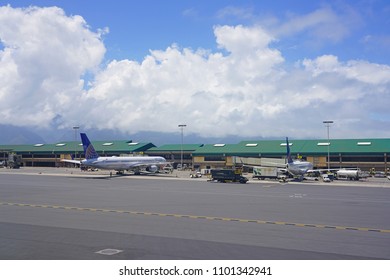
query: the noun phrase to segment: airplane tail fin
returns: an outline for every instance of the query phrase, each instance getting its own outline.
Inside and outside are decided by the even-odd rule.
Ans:
[[[85,133],[80,133],[81,138],[85,155],[85,157],[87,160],[90,159],[94,159],[99,157],[99,156],[95,150],[92,144]]]
[[[289,143],[288,141],[288,137],[286,137],[286,141],[287,153],[287,161],[288,163],[292,163],[293,161],[291,156]]]

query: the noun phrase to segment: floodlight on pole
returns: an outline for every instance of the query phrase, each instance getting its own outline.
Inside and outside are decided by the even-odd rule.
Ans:
[[[181,130],[181,169],[183,169],[183,131],[186,126],[186,124],[179,124],[178,126]]]
[[[77,130],[81,127],[77,126],[73,126],[73,128],[75,132],[75,149],[74,160],[76,160],[77,146]],[[75,166],[77,166],[76,164]]]
[[[327,128],[327,137],[328,141],[327,145],[328,149],[327,153],[328,153],[327,157],[327,161],[328,173],[330,170],[330,144],[329,131],[330,125],[334,123],[334,122],[330,120],[327,120],[323,121],[323,122]]]

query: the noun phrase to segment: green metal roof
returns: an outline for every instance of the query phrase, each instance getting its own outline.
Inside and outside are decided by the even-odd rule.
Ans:
[[[221,155],[225,156],[236,155],[244,155],[244,151],[240,150],[239,144],[207,144],[199,148],[191,154],[194,156],[205,155]]]
[[[330,139],[330,146],[327,145],[328,141],[323,139],[317,140],[299,140],[289,139],[290,147],[292,155],[326,155],[329,147],[330,154],[356,154],[369,155],[373,154],[382,155],[385,153],[390,154],[390,139]],[[254,140],[250,141],[242,141],[237,144],[183,144],[183,152],[191,152],[193,156],[223,155],[228,156],[241,156],[256,157],[261,156],[265,157],[270,156],[275,156],[279,157],[286,154],[286,147],[285,140]],[[149,152],[176,152],[181,151],[181,144],[170,144],[157,147],[151,143],[136,143],[124,140],[120,141],[107,141],[91,141],[98,153],[118,153]],[[75,153],[73,152],[82,153],[83,149],[81,143],[73,141],[66,141],[53,144],[46,144],[40,143],[28,145],[0,145],[0,151],[7,151],[11,150],[17,153]]]
[[[65,142],[59,142],[55,144],[48,144],[40,143],[28,145],[0,145],[0,151],[4,149],[9,150],[13,152],[20,153],[34,153],[38,154],[57,153],[59,154],[64,153],[72,153],[76,152],[81,153],[83,152],[83,148],[80,142],[73,141]],[[140,143],[129,141],[124,140],[122,141],[92,141],[92,143],[98,153],[123,153],[142,152],[156,146],[151,143]]]
[[[203,144],[182,144],[184,145],[178,144],[167,144],[169,145],[165,145],[158,147],[154,147],[149,149],[148,152],[174,152],[183,150],[185,152],[190,152],[194,151],[203,146]]]
[[[328,145],[328,140],[319,139],[321,140],[289,140],[290,148],[292,154],[309,155],[326,155],[329,147],[330,154],[379,154],[390,153],[390,139],[332,139],[329,141],[330,145]],[[232,155],[241,156],[280,156],[286,154],[286,144],[285,140],[263,140],[259,141],[243,141],[237,144],[223,144],[205,145],[193,152],[193,156],[208,155],[223,155],[228,156]]]

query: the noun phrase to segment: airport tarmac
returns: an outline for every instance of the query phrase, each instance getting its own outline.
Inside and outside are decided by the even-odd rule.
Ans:
[[[185,172],[156,176],[109,176],[107,172],[82,172],[77,169],[47,168],[22,168],[18,170],[0,169],[0,259],[92,259],[142,259],[182,259],[186,260],[239,259],[390,259],[390,186],[388,179],[358,182],[316,183],[312,182],[282,184],[269,181],[251,181],[247,184],[224,184],[207,182],[205,178],[191,179]]]

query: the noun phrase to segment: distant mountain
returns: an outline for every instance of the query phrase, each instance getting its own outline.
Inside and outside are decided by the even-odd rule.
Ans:
[[[10,125],[0,125],[0,144],[6,145],[19,144],[45,143],[45,140],[37,133],[30,129],[21,127],[18,127]]]
[[[6,145],[19,144],[53,143],[57,143],[63,141],[75,141],[75,132],[72,128],[68,129],[40,129],[20,127],[8,125],[0,125],[0,144]],[[77,139],[80,140],[79,132],[86,132],[91,140],[131,140],[134,142],[150,142],[157,146],[161,146],[167,144],[181,144],[181,135],[179,131],[170,133],[144,131],[131,134],[125,133],[115,130],[98,130],[90,129],[86,130],[80,129],[77,132]],[[249,140],[253,139],[260,140],[264,138],[260,137],[252,137],[249,139],[241,136],[211,137],[203,137],[196,134],[188,134],[184,133],[183,143],[188,144],[214,144],[219,143],[230,144],[234,144],[244,140]]]
[[[160,146],[166,144],[181,144],[181,132],[171,133],[153,132],[149,132],[143,131],[145,132],[140,132],[128,136],[134,141],[146,142],[150,142],[157,146]],[[183,133],[183,143],[188,144],[210,144],[221,143],[230,144],[237,143],[244,140],[242,136],[237,136],[215,137],[203,137],[196,134],[189,134]]]

